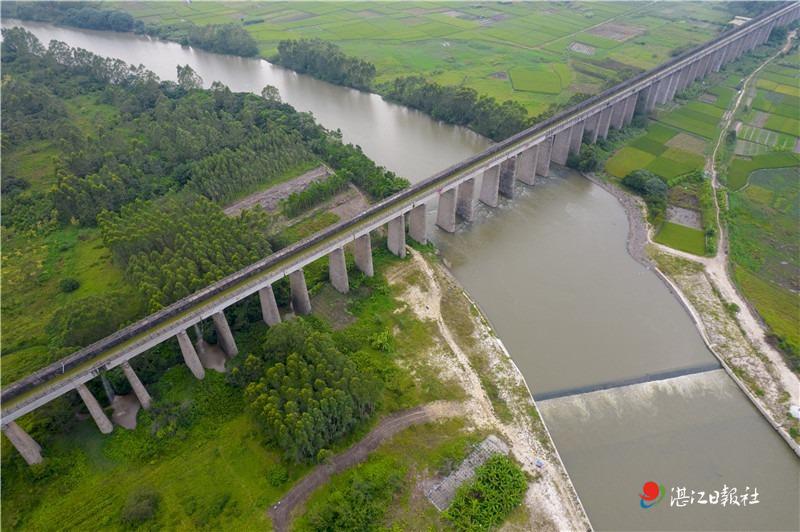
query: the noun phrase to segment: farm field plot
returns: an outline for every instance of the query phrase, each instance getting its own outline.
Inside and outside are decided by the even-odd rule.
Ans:
[[[800,166],[799,161],[794,167],[775,169],[757,170],[750,175],[749,186],[741,191],[730,194],[730,223],[731,259],[735,266],[736,279],[744,292],[773,331],[783,337],[790,339],[796,347],[800,347],[800,333],[797,326],[797,317],[800,310],[800,297],[797,292],[800,275],[800,229],[796,223],[800,213],[800,181],[798,177]]]
[[[655,241],[673,248],[700,256],[704,255],[705,251],[705,238],[703,232],[697,229],[669,222],[664,222],[659,231],[654,238]]]
[[[577,93],[598,93],[609,80],[616,81],[667,60],[675,48],[706,41],[721,30],[731,16],[723,5],[693,2],[667,4],[638,2],[580,2],[567,5],[548,3],[469,4],[456,2],[401,3],[363,2],[306,2],[297,4],[248,2],[116,2],[111,4],[150,24],[221,24],[239,21],[256,40],[262,56],[269,57],[275,53],[280,39],[317,37],[335,42],[347,53],[374,63],[377,69],[376,83],[385,82],[400,76],[422,75],[439,83],[467,85],[488,96],[520,102],[533,116],[546,110],[551,104],[564,102]],[[595,53],[587,55],[580,46],[590,46]]]

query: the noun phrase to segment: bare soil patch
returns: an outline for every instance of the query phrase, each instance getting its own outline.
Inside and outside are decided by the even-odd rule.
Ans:
[[[615,22],[609,22],[596,27],[588,31],[588,33],[594,35],[619,42],[623,42],[636,36],[643,34],[645,31],[643,28],[634,26],[627,25]]]
[[[693,210],[677,206],[669,205],[667,208],[666,217],[668,221],[674,223],[693,228],[700,229],[702,228],[702,220],[700,212]]]
[[[754,127],[763,128],[769,118],[769,114],[762,111],[756,111],[753,119],[751,123]]]
[[[225,214],[229,216],[236,216],[242,211],[257,206],[259,206],[268,211],[273,211],[277,209],[281,200],[289,196],[290,194],[304,190],[310,183],[324,179],[333,173],[326,165],[322,165],[295,178],[273,186],[265,190],[254,193],[230,205],[224,209]]]
[[[682,150],[700,155],[703,154],[707,143],[703,140],[690,134],[682,132],[668,140],[665,144],[669,147],[677,148]]]
[[[503,71],[498,71],[498,72],[491,73],[489,77],[496,79],[504,80],[508,80],[509,78],[508,73]]]
[[[596,48],[589,45],[578,42],[573,42],[569,45],[568,50],[572,51],[586,55],[591,56],[595,55],[596,51]]]

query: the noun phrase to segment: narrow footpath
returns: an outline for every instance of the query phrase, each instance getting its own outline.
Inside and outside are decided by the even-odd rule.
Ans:
[[[455,412],[452,408],[442,408],[435,403],[395,413],[385,418],[362,439],[346,450],[332,458],[329,463],[319,465],[310,473],[304,477],[279,501],[270,508],[268,512],[272,520],[274,529],[278,532],[286,532],[289,528],[292,511],[299,505],[303,504],[314,490],[328,481],[332,476],[345,470],[365,460],[382,442],[409,427],[416,424],[426,423]]]
[[[732,278],[729,261],[729,249],[727,232],[721,220],[721,212],[717,192],[726,188],[719,181],[718,169],[716,160],[720,149],[740,107],[746,98],[752,82],[763,69],[776,58],[789,50],[796,35],[794,31],[788,34],[786,43],[782,49],[768,58],[749,75],[745,79],[732,107],[725,113],[718,138],[712,153],[706,158],[705,171],[711,180],[714,192],[713,196],[715,208],[716,222],[719,239],[716,254],[712,257],[702,257],[676,250],[653,241],[651,232],[648,230],[648,242],[662,252],[702,264],[716,287],[724,299],[737,305],[740,309],[737,316],[740,325],[749,340],[758,351],[768,357],[777,372],[784,387],[791,397],[791,404],[800,405],[800,378],[790,370],[781,354],[770,344],[766,341],[767,331],[763,323],[747,300],[739,293]]]

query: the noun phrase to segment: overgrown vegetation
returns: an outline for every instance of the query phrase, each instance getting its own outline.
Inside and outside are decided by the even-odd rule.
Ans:
[[[287,457],[296,462],[308,462],[323,458],[327,447],[347,434],[374,411],[380,390],[378,381],[368,367],[360,367],[352,360],[343,356],[328,333],[315,330],[303,320],[295,319],[271,328],[262,347],[248,354],[232,374],[236,382],[245,387],[245,395],[251,409],[264,429],[264,436],[281,448]]]
[[[17,374],[8,361],[32,370],[49,358],[52,345],[76,347],[100,338],[82,334],[72,340],[57,336],[58,324],[47,325],[57,311],[69,303],[74,310],[93,302],[88,297],[101,296],[125,302],[123,316],[108,323],[125,323],[169,304],[270,253],[269,236],[276,231],[266,217],[247,212],[232,220],[223,214],[219,205],[284,180],[324,161],[336,171],[335,188],[351,183],[378,200],[407,187],[407,181],[372,163],[357,146],[342,144],[340,135],[316,124],[310,115],[301,113],[275,98],[232,92],[218,81],[205,91],[198,75],[188,66],[178,66],[178,83],[162,81],[149,71],[55,42],[45,48],[33,35],[19,28],[3,30],[3,193],[2,197],[3,249],[3,364],[9,375]],[[332,191],[312,189],[289,200],[291,214],[296,214]],[[110,332],[107,326],[87,325],[83,331]]]
[[[488,531],[500,525],[511,512],[515,508],[522,502],[527,488],[527,481],[524,473],[517,464],[505,455],[497,454],[487,460],[483,465],[476,469],[474,479],[463,484],[457,491],[454,499],[444,514],[451,522],[457,531]]]

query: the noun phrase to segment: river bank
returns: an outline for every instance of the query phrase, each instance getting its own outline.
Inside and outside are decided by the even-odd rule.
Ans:
[[[646,219],[646,207],[642,199],[591,174],[583,174],[586,178],[615,197],[625,211],[629,224],[627,249],[632,258],[655,273],[690,315],[708,348],[720,362],[725,371],[796,454],[800,456],[799,436],[792,435],[792,429],[797,430],[798,422],[789,413],[789,405],[795,401],[800,388],[786,385],[793,374],[784,367],[777,367],[769,357],[761,353],[758,344],[753,342],[715,280],[703,261],[683,253],[667,253],[652,241],[653,228]]]
[[[485,316],[456,280],[439,261],[425,258],[421,253],[412,249],[410,259],[387,274],[390,285],[401,289],[401,300],[420,320],[433,324],[435,333],[439,340],[429,356],[443,380],[456,383],[467,395],[458,409],[476,429],[495,431],[508,442],[512,454],[530,478],[525,504],[528,516],[527,528],[542,530],[586,530],[591,528],[587,515],[522,375]]]

